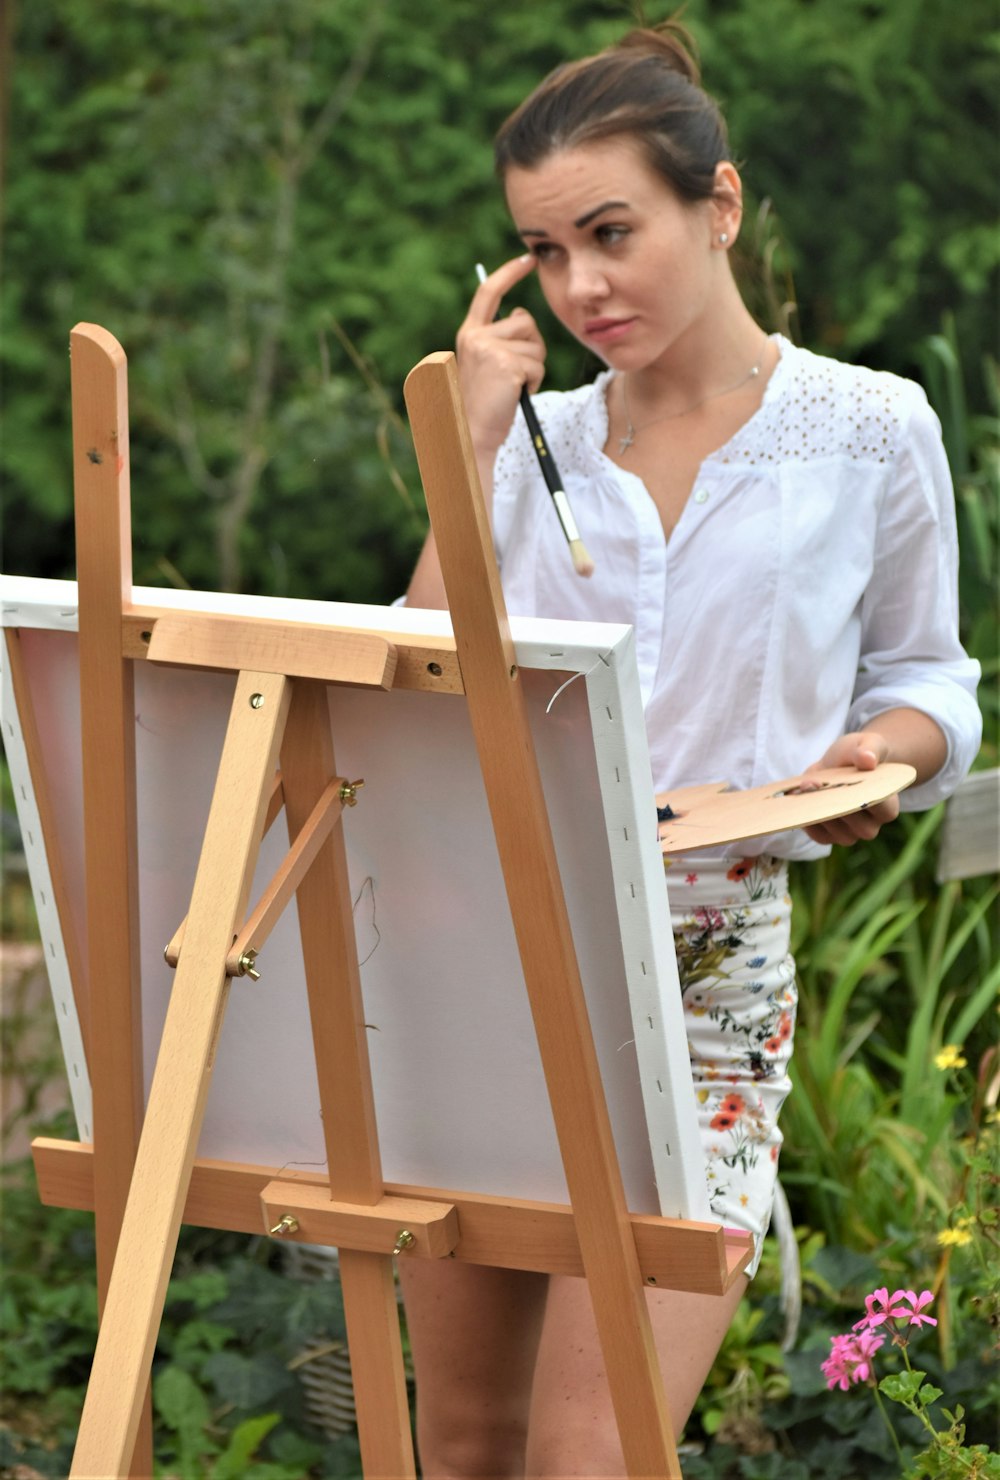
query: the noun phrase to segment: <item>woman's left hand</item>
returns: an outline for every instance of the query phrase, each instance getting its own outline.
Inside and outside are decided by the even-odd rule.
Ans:
[[[859,840],[870,840],[876,836],[883,825],[895,819],[900,812],[899,797],[894,795],[881,802],[872,804],[858,812],[805,828],[807,835],[818,843],[850,846]],[[867,730],[844,735],[831,745],[822,758],[807,769],[805,775],[826,768],[852,766],[861,771],[869,771],[888,759],[890,748],[887,739],[877,731]]]

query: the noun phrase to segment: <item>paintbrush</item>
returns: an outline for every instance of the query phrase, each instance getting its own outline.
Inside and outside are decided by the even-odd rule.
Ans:
[[[574,568],[579,576],[588,577],[593,574],[595,566],[583,543],[562,483],[562,479],[537,417],[526,386],[521,385],[520,404],[538,462],[568,544]],[[478,262],[475,269],[480,283],[486,281],[487,275],[484,265]]]

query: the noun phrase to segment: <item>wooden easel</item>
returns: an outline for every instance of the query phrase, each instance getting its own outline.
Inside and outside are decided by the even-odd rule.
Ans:
[[[87,867],[89,994],[88,1054],[94,1093],[95,1147],[40,1140],[34,1150],[43,1201],[96,1209],[102,1324],[72,1469],[74,1478],[151,1474],[146,1387],[179,1225],[190,1221],[339,1246],[364,1469],[368,1480],[415,1475],[393,1277],[393,1257],[450,1257],[506,1267],[577,1273],[589,1281],[628,1471],[632,1476],[680,1475],[643,1293],[644,1282],[722,1294],[750,1259],[749,1240],[716,1227],[630,1214],[626,1207],[540,781],[451,354],[430,356],[410,376],[406,389],[417,451],[449,596],[458,653],[376,635],[261,621],[138,610],[132,606],[125,358],[116,340],[97,326],[79,325],[71,337]],[[324,697],[327,683],[388,687],[395,684],[465,691],[571,1197],[569,1208],[428,1188],[385,1187],[382,1180],[342,830],[342,808],[355,800],[355,784],[337,774]],[[139,1064],[133,660],[231,669],[236,690],[188,916],[170,947],[178,967],[145,1117]],[[253,969],[254,953],[292,893],[296,892],[329,1166],[329,1179],[194,1159],[231,976]],[[291,848],[259,908],[246,920],[249,889],[262,833],[283,804]]]

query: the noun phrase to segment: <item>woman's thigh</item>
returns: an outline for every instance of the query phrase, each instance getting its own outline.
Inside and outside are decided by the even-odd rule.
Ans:
[[[543,1332],[537,1358],[525,1474],[530,1477],[601,1477],[606,1480],[625,1474],[616,1421],[587,1284],[583,1279],[552,1277]],[[680,1434],[707,1376],[748,1282],[741,1277],[725,1296],[716,1297],[664,1290],[646,1292],[653,1336],[675,1434]]]
[[[548,1276],[455,1262],[400,1260],[400,1274],[416,1380],[418,1445],[424,1477],[523,1477],[532,1382],[545,1308]]]

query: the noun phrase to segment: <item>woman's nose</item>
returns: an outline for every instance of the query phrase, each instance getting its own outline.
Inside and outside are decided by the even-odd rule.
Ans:
[[[593,260],[590,255],[586,254],[570,258],[567,286],[568,295],[574,303],[583,304],[597,301],[607,295],[608,285],[606,276],[601,265]]]

